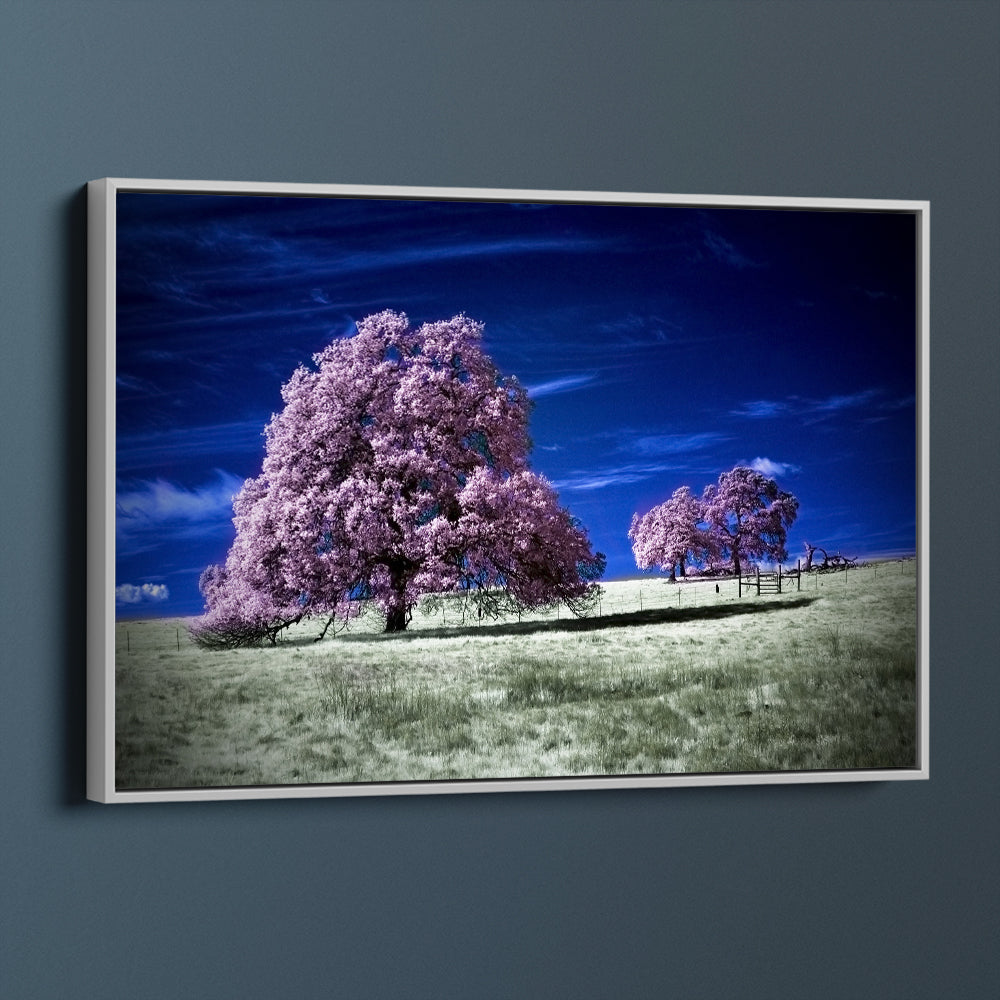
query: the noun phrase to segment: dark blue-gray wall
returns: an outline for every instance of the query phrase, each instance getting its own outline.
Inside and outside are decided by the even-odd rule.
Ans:
[[[305,2],[0,2],[0,222],[2,462],[0,708],[0,994],[6,997],[696,997],[925,998],[998,996],[998,589],[987,576],[999,517],[1000,6],[988,3]],[[932,227],[932,780],[915,783],[102,807],[84,802],[84,649],[85,181],[110,176],[930,199]]]

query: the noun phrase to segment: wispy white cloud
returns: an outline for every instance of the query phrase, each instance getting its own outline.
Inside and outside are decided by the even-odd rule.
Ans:
[[[733,416],[750,418],[751,419],[777,417],[789,412],[792,404],[788,401],[764,400],[751,400],[730,411]]]
[[[176,363],[183,360],[183,355],[175,351],[164,350],[159,348],[149,348],[136,352],[136,357],[144,361]]]
[[[119,470],[128,471],[161,467],[165,464],[197,455],[208,456],[237,453],[258,453],[263,457],[264,445],[263,432],[270,413],[257,418],[241,421],[190,427],[179,426],[171,430],[131,434],[119,434],[117,438],[117,462]]]
[[[864,419],[864,423],[868,425],[879,424],[890,420],[894,413],[904,410],[914,410],[916,403],[916,397],[912,395],[896,399],[882,401]]]
[[[636,463],[587,471],[574,471],[565,476],[552,482],[557,490],[589,492],[606,488],[633,484],[644,481],[657,475],[675,469],[675,465],[668,463],[651,463],[647,464]]]
[[[291,276],[311,283],[311,290],[329,284],[337,287],[345,276],[356,277],[365,273],[469,259],[539,253],[571,253],[606,252],[615,246],[608,241],[579,236],[529,236],[456,240],[448,233],[438,238],[386,243],[376,247],[342,246],[334,241],[314,242],[263,238],[259,233],[221,227],[210,239],[202,241],[208,249],[220,244],[241,256],[241,280],[250,285],[266,280],[272,281]],[[217,268],[203,266],[199,272],[202,282],[219,277],[232,278],[231,270],[221,263]],[[189,300],[190,290],[179,284],[160,291]],[[324,298],[330,299],[329,291],[323,287]]]
[[[879,409],[885,412],[893,412],[914,407],[916,402],[916,396],[912,394],[907,396],[886,400],[880,404]]]
[[[565,393],[580,389],[592,384],[596,379],[596,373],[572,375],[557,378],[525,387],[529,397],[535,399],[549,395]]]
[[[701,432],[685,434],[662,434],[640,435],[622,442],[619,451],[627,451],[642,456],[672,455],[683,454],[704,449],[728,440],[727,436],[717,432]]]
[[[117,373],[115,381],[117,391],[146,392],[150,389],[147,382],[139,378],[122,373]]]
[[[655,314],[643,315],[629,313],[616,317],[596,319],[576,304],[547,310],[542,317],[518,316],[514,319],[490,321],[485,332],[485,346],[493,357],[504,356],[511,367],[530,365],[534,368],[543,363],[551,370],[566,363],[568,344],[574,358],[603,381],[621,376],[622,371],[632,378],[633,366],[647,364],[651,353],[655,358],[665,350],[695,345],[704,347],[709,338],[703,333],[689,334],[680,323]]]
[[[751,419],[763,419],[792,416],[808,421],[815,421],[847,412],[870,408],[886,412],[903,408],[913,403],[913,396],[906,400],[890,400],[882,398],[882,389],[868,388],[854,393],[836,394],[823,398],[807,398],[794,395],[781,400],[761,399],[748,401],[731,410],[731,415]]]
[[[171,544],[220,536],[232,531],[232,497],[242,488],[243,480],[222,470],[215,470],[215,480],[191,489],[162,479],[136,481],[118,490],[116,501],[116,545],[119,557],[162,549],[168,539]]]
[[[216,470],[216,480],[201,487],[187,488],[162,479],[139,482],[117,493],[116,502],[117,522],[120,530],[128,531],[172,524],[215,522],[220,516],[231,517],[233,496],[242,488],[243,480],[222,470]]]
[[[725,264],[738,269],[763,266],[758,262],[754,260],[736,248],[734,244],[720,235],[710,230],[706,230],[704,234],[704,245],[717,260]]]
[[[628,348],[657,347],[670,343],[683,329],[678,323],[666,320],[658,315],[641,315],[630,313],[621,317],[598,324],[598,331],[612,341],[617,349]]]
[[[568,236],[564,237],[535,237],[457,241],[445,240],[436,245],[428,244],[412,247],[398,247],[391,250],[368,253],[354,253],[337,263],[333,273],[342,274],[345,268],[352,272],[431,263],[449,260],[510,255],[529,253],[566,252],[590,252],[600,249],[608,249],[607,242],[585,238]]]
[[[822,400],[812,402],[809,407],[813,413],[818,414],[835,413],[864,406],[874,401],[879,394],[878,389],[868,389],[856,393],[835,395]]]
[[[192,316],[188,313],[177,315],[166,313],[164,318],[150,317],[141,319],[144,332],[189,328],[196,334],[207,327],[247,326],[254,323],[283,321],[303,318],[322,317],[329,313],[343,311],[347,306],[355,305],[356,301],[335,302],[331,300],[323,303],[311,296],[308,304],[276,305],[258,309],[235,305],[231,308],[222,308],[220,303],[216,303],[216,308],[209,314]]]
[[[586,492],[639,483],[667,472],[691,471],[691,461],[704,463],[704,455],[711,448],[730,439],[727,435],[717,432],[646,434],[627,429],[616,432],[604,432],[594,437],[597,450],[606,456],[607,462],[586,470],[572,470],[553,482],[558,490]]]

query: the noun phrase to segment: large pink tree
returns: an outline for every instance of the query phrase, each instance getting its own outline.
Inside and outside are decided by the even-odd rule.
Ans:
[[[670,579],[675,581],[678,566],[683,578],[688,559],[699,559],[708,555],[712,548],[712,537],[702,524],[705,515],[702,502],[692,494],[689,487],[683,486],[676,490],[668,500],[654,507],[644,515],[634,514],[628,534],[638,568],[645,570],[653,566],[670,571]]]
[[[780,490],[775,481],[748,467],[738,466],[718,477],[718,483],[706,488],[702,497],[704,517],[720,549],[731,557],[735,574],[740,576],[744,559],[769,559],[780,561],[788,558],[785,546],[787,531],[797,516],[799,501],[790,493]]]
[[[585,530],[560,504],[552,485],[528,468],[528,397],[515,378],[502,376],[482,348],[482,325],[462,315],[413,328],[404,314],[385,311],[361,321],[354,336],[336,340],[314,357],[315,369],[299,367],[281,391],[285,405],[266,428],[266,452],[260,476],[247,481],[234,503],[236,537],[224,567],[210,569],[202,579],[208,612],[195,628],[214,635],[221,628],[273,640],[280,628],[307,615],[323,615],[329,621],[356,613],[361,600],[375,604],[384,615],[386,632],[405,631],[420,595],[461,589],[491,615],[563,602],[582,614],[593,600],[605,557],[592,552]]]

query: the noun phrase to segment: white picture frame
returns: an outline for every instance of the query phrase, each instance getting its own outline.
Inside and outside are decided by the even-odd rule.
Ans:
[[[88,184],[89,233],[88,238],[89,419],[88,440],[88,677],[87,720],[88,736],[87,797],[97,802],[119,803],[278,798],[304,798],[379,795],[634,788],[912,780],[929,778],[929,397],[929,203],[925,201],[895,200],[717,196],[634,193],[408,187],[196,181],[104,178]],[[134,373],[118,367],[126,342],[120,338],[133,336],[132,328],[119,330],[122,311],[120,277],[123,225],[119,208],[123,199],[155,197],[163,204],[173,198],[185,204],[185,212],[178,217],[177,228],[189,224],[191,198],[226,199],[260,200],[260,204],[298,200],[339,204],[402,203],[418,205],[428,212],[433,205],[574,207],[595,212],[610,208],[640,213],[674,208],[688,214],[684,218],[699,219],[702,233],[713,232],[714,219],[722,217],[718,213],[758,213],[754,219],[791,212],[819,220],[822,216],[885,217],[912,220],[912,237],[907,254],[896,262],[899,273],[912,269],[906,285],[913,297],[907,306],[913,317],[912,340],[897,332],[900,352],[883,351],[879,356],[886,364],[899,364],[901,371],[892,373],[896,382],[912,379],[912,400],[876,396],[880,371],[868,371],[854,386],[813,399],[800,387],[786,393],[781,402],[754,384],[754,372],[747,372],[747,404],[757,401],[758,410],[744,409],[743,418],[748,425],[765,415],[766,406],[773,406],[775,416],[780,405],[789,420],[823,419],[822,406],[828,414],[838,407],[863,406],[876,399],[885,405],[870,419],[894,420],[893,407],[912,418],[912,454],[906,458],[912,469],[912,509],[900,511],[914,520],[912,559],[871,560],[872,587],[881,569],[883,581],[888,572],[910,573],[912,588],[914,675],[912,679],[912,712],[905,737],[913,755],[907,762],[890,766],[808,767],[802,769],[698,771],[639,773],[487,773],[457,778],[388,777],[376,772],[346,781],[311,780],[308,774],[295,781],[271,781],[265,768],[255,772],[252,766],[229,781],[218,779],[208,785],[189,784],[190,776],[198,773],[195,765],[185,765],[188,778],[174,786],[166,773],[162,784],[150,785],[123,780],[116,764],[138,744],[136,734],[146,726],[141,710],[131,709],[128,735],[122,717],[122,700],[127,677],[158,669],[158,661],[121,660],[122,622],[133,620],[115,616],[140,609],[158,610],[149,601],[168,591],[167,583],[148,578],[122,579],[118,576],[119,559],[124,558],[121,544],[116,545],[116,532],[121,535],[124,495],[138,495],[137,479],[125,481],[122,476],[124,465],[120,451],[125,434],[134,432],[132,427],[122,427],[121,415],[124,392],[160,392],[160,388],[142,387]],[[741,247],[723,233],[717,233],[714,242],[706,235],[701,242],[678,236],[678,254],[686,255],[687,264],[700,254],[705,267],[729,267],[735,280],[744,281],[751,271],[759,272],[760,281],[768,280],[767,265],[755,259],[752,248]],[[599,377],[571,372],[536,383],[536,415],[542,399],[559,391],[558,378],[562,387],[595,387]],[[152,273],[158,266],[172,267],[150,254],[148,265],[135,256],[126,263],[132,281],[145,265],[152,271],[143,278],[151,288],[162,288],[171,277],[166,273]],[[854,284],[853,292],[864,306],[865,298],[874,307],[896,292]],[[668,594],[671,601],[683,602],[682,594],[696,593],[684,583],[671,589],[662,576],[650,578],[659,595]],[[806,590],[816,582],[816,593],[840,577],[800,574],[795,583]],[[530,269],[560,261],[557,240],[553,234],[544,258],[532,257]],[[770,598],[753,593],[747,596],[741,584],[739,596],[728,607],[758,607]],[[806,288],[788,287],[788,297],[804,315],[809,309]],[[613,627],[629,629],[668,628],[670,620],[664,607],[662,620],[651,626],[638,617],[633,625],[619,623]],[[749,461],[757,451],[750,439],[731,443],[730,451]],[[170,331],[161,333],[164,355],[181,353],[187,340],[172,342]],[[385,232],[368,233],[375,255],[380,241],[386,246],[393,242],[390,226],[398,223],[387,223]],[[827,352],[833,360],[843,346],[833,341],[809,347],[810,352]],[[147,466],[142,483],[169,482],[169,477]],[[362,310],[367,292],[341,309],[356,317]],[[241,761],[240,767],[253,762],[253,750],[236,748],[230,754]],[[831,626],[831,648],[848,638],[839,625]],[[666,498],[674,481],[668,471],[660,469]],[[485,242],[475,251],[487,265],[492,260]],[[189,641],[176,624],[177,652]],[[508,238],[505,251],[509,260],[520,252]],[[697,741],[697,729],[690,724],[685,738],[689,744]],[[269,747],[284,739],[279,729],[271,730]],[[714,475],[691,483],[697,488],[714,483]],[[326,308],[321,300],[330,297],[321,290],[316,293],[316,308]],[[849,581],[863,571],[854,566],[843,574]],[[757,683],[756,690],[779,683],[772,678]],[[178,756],[162,749],[149,751],[153,756]],[[429,252],[426,244],[413,250],[417,258]],[[339,638],[326,638],[327,649],[336,649]],[[797,563],[794,557],[785,566],[786,579]],[[222,764],[219,773],[235,774],[230,764]],[[474,630],[470,629],[461,635],[475,643]],[[678,441],[659,441],[663,448],[676,446]],[[191,496],[198,495],[194,484],[184,487]],[[190,323],[184,326],[185,339],[193,334]],[[620,330],[622,337],[629,336],[624,318]],[[635,464],[630,476],[645,475]],[[121,604],[122,596],[129,600],[135,597],[135,605]],[[833,556],[832,546],[822,545],[821,550]],[[655,489],[647,474],[645,490]],[[535,231],[525,231],[526,246]],[[732,417],[736,407],[730,405],[726,419]],[[206,459],[205,470],[213,469],[211,458]],[[811,416],[804,412],[808,404],[814,406]],[[293,242],[296,234],[284,231],[287,238]],[[655,431],[663,439],[667,434],[659,427]],[[405,743],[395,749],[405,756]],[[289,368],[278,382],[292,375]],[[629,525],[622,523],[623,540]],[[756,712],[757,702],[745,711]],[[577,247],[565,253],[583,253]],[[708,309],[712,303],[704,301],[701,308]],[[171,294],[182,295],[179,285]],[[157,292],[150,296],[153,309]],[[518,349],[528,350],[527,340]],[[582,479],[574,487],[583,490]],[[210,657],[217,654],[206,652],[198,654]],[[722,432],[709,428],[719,438]],[[803,337],[812,336],[806,327]],[[716,582],[715,592],[723,596]],[[392,267],[404,266],[393,260]],[[801,405],[802,413],[792,412]],[[761,460],[762,469],[770,468]]]

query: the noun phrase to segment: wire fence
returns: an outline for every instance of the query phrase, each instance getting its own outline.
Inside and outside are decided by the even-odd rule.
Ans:
[[[602,592],[587,617],[606,618],[673,609],[689,609],[739,601],[778,600],[799,594],[818,594],[833,588],[870,587],[891,576],[916,575],[915,558],[840,566],[835,571],[813,568],[810,572],[782,569],[780,593],[757,592],[758,574],[712,578],[698,577],[681,578],[675,582],[661,576],[612,582],[602,586]],[[410,631],[481,628],[516,623],[555,622],[576,617],[569,608],[561,604],[526,612],[496,618],[481,614],[470,594],[435,594],[418,603],[409,626]],[[185,622],[175,619],[122,620],[116,624],[116,657],[123,658],[154,653],[165,656],[189,650],[193,645]],[[384,627],[374,607],[349,625],[350,633],[378,633]],[[308,621],[297,627],[296,634],[305,637],[317,624]]]
[[[181,652],[192,645],[186,625],[178,623],[178,619],[131,619],[116,623],[115,638],[115,650],[117,658],[133,656],[139,654]]]
[[[780,568],[780,590],[768,589],[764,581],[771,573],[721,577],[689,577],[673,581],[660,577],[613,582],[602,587],[603,593],[587,617],[608,617],[675,608],[683,609],[710,606],[725,602],[820,592],[827,587],[857,587],[873,584],[882,576],[915,574],[915,559],[905,559],[891,562],[843,564],[835,568],[802,570],[799,563],[793,569]],[[412,625],[415,629],[488,626],[497,624],[497,619],[479,615],[473,600],[465,595],[435,595],[432,611],[415,612]],[[574,617],[573,612],[563,604],[548,608],[502,617],[500,623],[544,621],[557,621]]]

